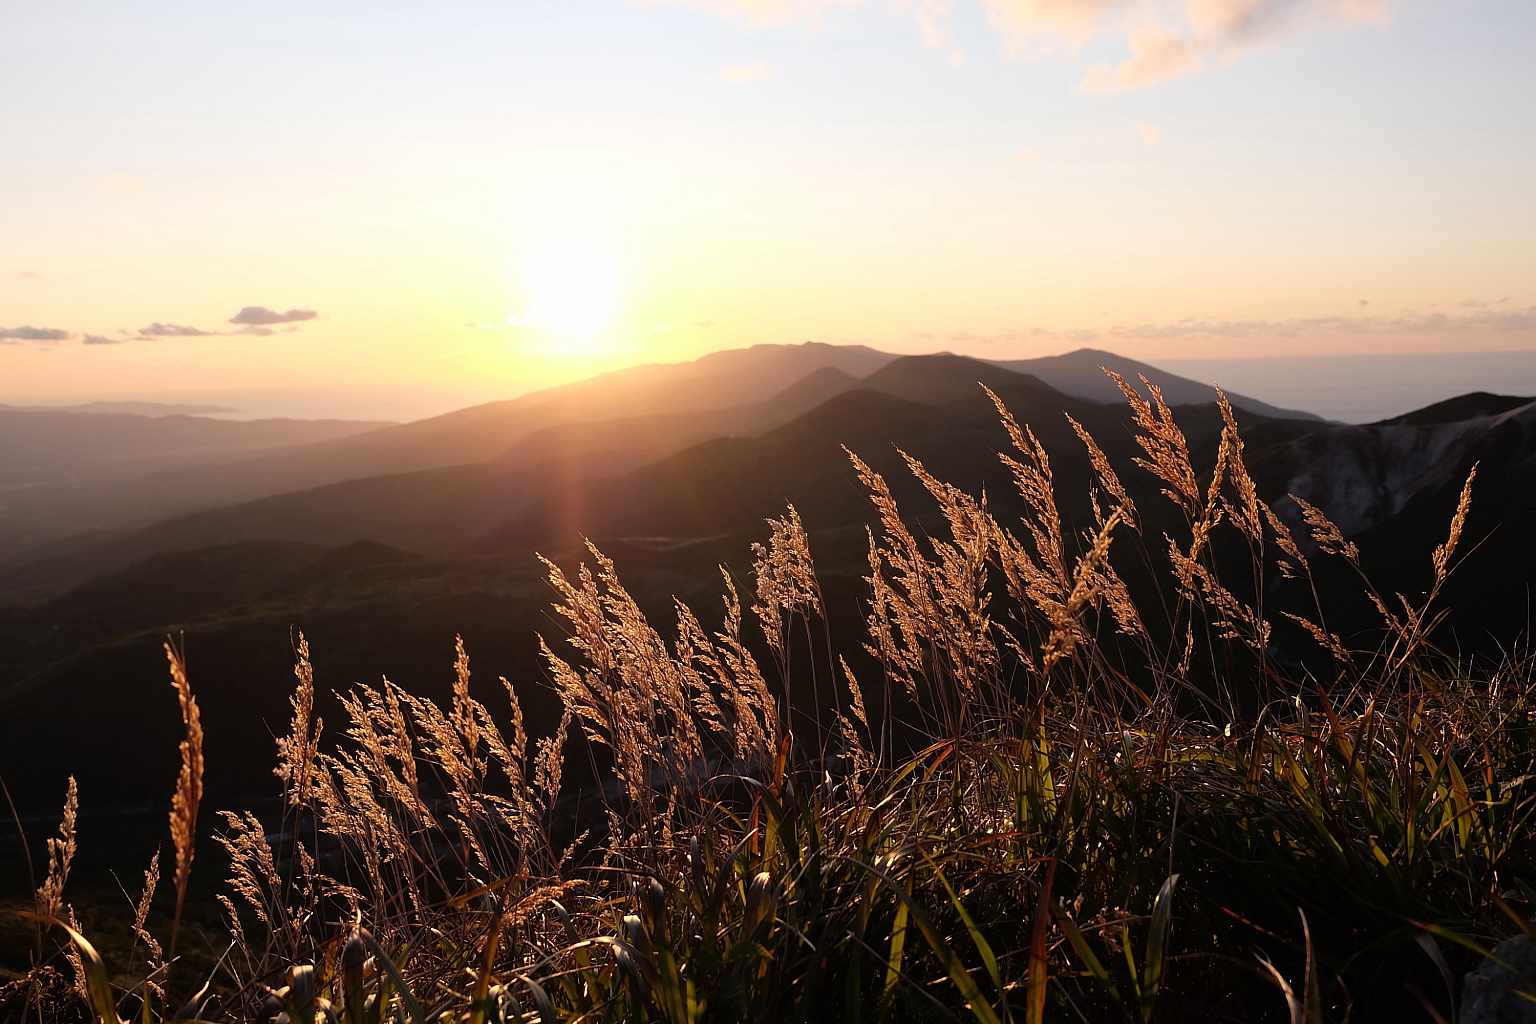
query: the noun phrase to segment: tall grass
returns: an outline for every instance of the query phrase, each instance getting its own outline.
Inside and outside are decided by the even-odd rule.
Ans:
[[[1028,512],[1015,524],[907,458],[946,526],[940,536],[918,536],[881,475],[849,453],[873,505],[863,650],[836,651],[804,524],[791,506],[755,548],[752,593],[724,574],[719,629],[679,602],[670,636],[651,623],[598,548],[577,568],[545,562],[564,636],[540,644],[565,713],[553,735],[528,737],[514,686],[494,710],[472,696],[470,655],[456,644],[452,698],[442,707],[385,682],[346,693],[340,730],[319,721],[308,644],[298,640],[291,731],[276,744],[282,820],[224,811],[217,835],[231,869],[222,903],[230,939],[211,978],[188,978],[175,950],[201,795],[201,729],[183,662],[166,648],[188,736],[171,814],[176,916],[150,922],[158,854],[132,918],[141,960],[111,973],[74,922],[62,892],[73,850],[74,786],[33,917],[60,935],[11,997],[32,1019],[381,1021],[1072,1020],[1455,1018],[1457,977],[1530,917],[1536,873],[1532,667],[1523,657],[1474,673],[1434,650],[1437,598],[1461,545],[1472,479],[1442,544],[1426,556],[1434,584],[1417,603],[1360,584],[1381,619],[1372,643],[1347,642],[1328,627],[1312,563],[1329,558],[1358,569],[1359,553],[1321,511],[1297,499],[1284,516],[1257,496],[1229,404],[1213,471],[1197,472],[1184,436],[1157,388],[1121,380],[1146,471],[1184,525],[1178,536],[1143,536],[1149,521],[1087,430],[1074,423],[1096,473],[1092,526],[1077,537],[1063,527],[1047,452],[994,394],[1011,450],[1001,455]],[[1317,648],[1313,659],[1280,658],[1266,601],[1282,587],[1311,601],[1279,613]],[[1137,598],[1116,563],[1153,566],[1164,582],[1152,603]],[[595,785],[562,787],[569,757],[585,758]],[[60,985],[52,949],[72,957],[73,986]]]

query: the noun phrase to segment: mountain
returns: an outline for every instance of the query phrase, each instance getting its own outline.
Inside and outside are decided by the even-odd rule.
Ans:
[[[892,358],[864,347],[812,344],[763,346],[712,354],[688,363],[638,366],[572,384],[401,425],[295,436],[235,451],[209,447],[168,463],[140,463],[132,471],[73,478],[69,489],[29,490],[22,501],[20,487],[34,484],[46,457],[9,467],[0,462],[0,480],[11,483],[12,500],[6,516],[14,525],[8,536],[0,535],[0,561],[41,545],[91,531],[120,530],[176,515],[352,480],[490,461],[547,430],[578,424],[642,417],[696,414],[706,434],[732,428],[703,414],[761,404],[817,371],[828,370],[859,378]],[[90,438],[113,427],[92,416],[95,432],[76,415],[78,447],[90,451]],[[212,438],[259,428],[231,421],[198,421],[218,424],[207,431]],[[793,415],[809,399],[788,395],[783,410]],[[834,378],[821,378],[819,392],[806,391],[810,399],[824,397]],[[148,422],[175,425],[172,417]]]
[[[65,412],[88,414],[122,414],[154,417],[178,415],[189,416],[210,416],[235,412],[232,408],[206,404],[181,404],[138,401],[95,401],[70,405],[42,406],[12,405],[0,402],[0,411]]]
[[[1259,491],[1304,538],[1298,507],[1286,497],[1293,493],[1320,507],[1359,547],[1361,569],[1395,609],[1397,593],[1419,602],[1432,584],[1431,552],[1445,540],[1465,481],[1475,465],[1477,472],[1453,570],[1440,597],[1437,641],[1460,656],[1501,656],[1510,637],[1528,637],[1532,628],[1536,581],[1536,494],[1536,400],[1471,392],[1369,425],[1327,425],[1264,445],[1250,445],[1247,460]],[[1361,594],[1353,569],[1336,559],[1313,558],[1319,593],[1330,596]],[[1330,626],[1348,637],[1352,630],[1373,630],[1380,626],[1379,612],[1361,597],[1330,610]]]
[[[786,420],[902,360],[864,346],[804,345],[762,345],[714,353],[689,362],[636,366],[571,384],[405,424],[278,436],[270,425],[287,421],[196,421],[217,425],[187,432],[187,444],[172,459],[112,459],[118,442],[75,446],[96,455],[67,481],[38,479],[47,457],[0,469],[8,530],[0,538],[0,565],[14,571],[23,552],[27,563],[80,561],[104,539],[96,535],[140,527],[172,517],[350,482],[442,469],[446,480],[484,476],[487,471],[450,472],[450,468],[489,463],[507,455],[525,465],[517,447],[553,444],[561,457],[602,448],[593,438],[579,443],[555,437],[553,432],[631,421],[673,419],[671,427],[651,429],[647,443],[613,434],[613,472],[708,437],[756,431]],[[1175,403],[1210,401],[1209,388],[1107,353],[1083,350],[1060,357],[999,365],[1003,370],[1024,368],[1040,382],[1073,397],[1118,403],[1119,395],[1097,369],[1100,362],[1157,379]],[[270,440],[241,446],[216,443],[221,439],[261,431],[274,432]],[[358,499],[379,502],[392,485],[380,482],[357,489]],[[506,482],[493,477],[464,485],[488,494]],[[1235,395],[1234,402],[1268,416],[1283,413]],[[381,531],[367,536],[389,544],[415,539]],[[171,416],[141,422],[163,424],[168,433],[186,420]],[[270,536],[295,537],[278,516]],[[111,430],[110,415],[91,416],[103,434]],[[900,395],[900,384],[890,379],[876,387]],[[99,433],[84,429],[85,442]]]
[[[717,438],[622,475],[585,480],[509,516],[487,539],[487,550],[517,551],[553,539],[567,544],[586,534],[602,543],[649,538],[674,542],[755,530],[764,518],[780,514],[786,501],[794,503],[806,521],[823,529],[861,525],[869,519],[868,501],[851,470],[844,445],[886,476],[896,494],[916,511],[932,507],[906,469],[897,448],[922,460],[936,475],[974,493],[985,488],[994,509],[1016,510],[1017,492],[995,454],[1008,440],[979,384],[988,385],[1046,446],[1070,526],[1086,525],[1091,471],[1082,445],[1065,418],[1070,413],[1088,428],[1129,480],[1142,485],[1130,462],[1136,451],[1123,407],[1107,406],[1066,395],[1034,377],[966,357],[940,354],[899,358],[806,414],[758,437]],[[1197,457],[1209,460],[1221,421],[1213,403],[1177,409]],[[1289,420],[1261,420],[1249,413],[1245,429],[1267,429],[1286,439],[1313,429],[1314,423]],[[1154,503],[1155,488],[1146,487],[1148,502]]]
[[[1528,404],[1536,400],[1530,397],[1498,395],[1485,392],[1473,392],[1447,399],[1399,416],[1379,421],[1375,426],[1386,426],[1406,424],[1419,425],[1449,423],[1496,415]]]
[[[708,439],[757,435],[844,394],[860,389],[927,404],[963,400],[986,417],[993,415],[976,387],[981,381],[1026,403],[1041,400],[1054,409],[1070,399],[1082,420],[1106,397],[1119,409],[1120,396],[1096,367],[1105,362],[1167,383],[1171,396],[1210,401],[1209,389],[1105,353],[1087,350],[1029,364],[1094,396],[1087,402],[1032,374],[952,354],[901,358],[861,346],[801,345],[764,345],[715,353],[687,363],[635,367],[514,399],[330,440],[84,483],[12,495],[11,518],[32,528],[13,530],[9,565],[11,599],[48,594],[155,553],[247,540],[287,540],[330,545],[365,540],[425,553],[445,551],[513,516],[526,505],[549,505],[548,478],[575,482],[616,476]],[[1086,385],[1090,374],[1109,388]],[[583,491],[572,482],[563,493]]]
[[[1038,401],[1061,406],[1082,404],[1072,401],[1071,392],[1065,392],[1028,373],[950,353],[939,353],[934,355],[902,357],[891,362],[862,381],[860,387],[931,405],[963,402],[968,404],[984,400],[979,386],[984,385],[999,393],[1006,391],[1030,402]]]
[[[144,482],[162,474],[252,457],[258,453],[361,435],[384,426],[381,422],[278,419],[238,421],[170,413],[147,415],[123,412],[0,408],[0,560],[75,532],[127,523],[140,504],[150,515],[176,506],[173,497]],[[126,497],[136,492],[142,497],[138,505]]]
[[[1142,375],[1162,390],[1165,400],[1171,405],[1199,404],[1214,401],[1213,387],[1107,351],[1084,348],[1060,355],[1018,360],[997,361],[997,365],[1022,373],[1033,375],[1061,392],[1099,403],[1119,403],[1122,397],[1116,385],[1103,372],[1101,367],[1106,367],[1119,373],[1135,386]],[[1322,420],[1314,414],[1276,407],[1256,399],[1230,392],[1226,395],[1233,406],[1264,417],[1295,420]]]
[[[278,419],[240,421],[174,414],[150,415],[97,411],[16,410],[0,408],[0,493],[51,484],[77,484],[103,475],[139,473],[172,465],[355,436],[384,426],[379,422]]]
[[[1536,619],[1536,546],[1530,539],[1536,535],[1536,401],[1470,421],[1471,429],[1455,429],[1456,439],[1399,504],[1396,513],[1357,536],[1368,570],[1384,591],[1418,595],[1430,584],[1430,550],[1445,539],[1465,479],[1475,464],[1477,473],[1457,555],[1459,563],[1451,573],[1438,607],[1449,613],[1448,627],[1461,654],[1499,655],[1512,637],[1528,645]]]
[[[1419,492],[1452,485],[1459,488],[1472,459],[1471,453],[1485,445],[1490,434],[1498,433],[1505,424],[1535,414],[1531,400],[1472,394],[1461,396],[1375,424],[1329,427],[1254,451],[1250,467],[1261,492],[1279,495],[1295,494],[1324,509],[1346,534],[1357,534],[1377,526],[1398,515]]]
[[[222,496],[249,492],[272,493],[367,476],[483,461],[500,456],[518,442],[552,427],[646,416],[712,412],[762,403],[819,370],[834,369],[853,377],[865,376],[893,358],[862,346],[802,345],[763,345],[714,353],[688,363],[641,365],[500,402],[489,403],[331,443],[310,446],[265,459],[247,461],[217,475]]]
[[[710,438],[759,433],[798,417],[857,380],[836,367],[824,366],[763,401],[697,412],[674,412],[549,426],[522,436],[495,457],[485,461],[368,476],[172,516],[135,528],[44,547],[9,568],[10,598],[47,595],[155,554],[237,542],[278,540],[310,544],[380,543],[420,553],[443,553],[463,545],[521,507],[548,494],[568,492],[576,481],[620,474]]]

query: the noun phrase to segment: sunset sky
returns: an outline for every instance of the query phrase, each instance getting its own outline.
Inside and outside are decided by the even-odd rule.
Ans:
[[[5,59],[0,64],[0,401],[246,392],[357,396],[344,411],[408,416],[526,390],[610,367],[768,341],[861,342],[902,353],[948,349],[1001,359],[1094,345],[1141,358],[1536,349],[1536,5],[1527,0],[720,0],[450,4],[273,2],[260,5],[77,2],[4,5]]]

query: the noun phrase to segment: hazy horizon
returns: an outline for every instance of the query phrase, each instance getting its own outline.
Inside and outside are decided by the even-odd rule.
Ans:
[[[1144,360],[1164,370],[1275,405],[1346,423],[1372,422],[1470,392],[1536,397],[1536,350],[1499,352],[1437,352],[1402,354],[1275,355],[1217,358],[1173,358]],[[15,396],[0,391],[0,405],[64,408],[94,402],[131,402],[220,407],[219,411],[197,414],[239,420],[270,418],[407,421],[436,416],[480,404],[517,398],[540,388],[422,391],[404,386],[396,391],[364,393],[349,390],[291,389],[212,389],[84,392]],[[1004,360],[1031,357],[1007,353],[975,357]],[[1071,349],[1037,354],[1056,355]]]

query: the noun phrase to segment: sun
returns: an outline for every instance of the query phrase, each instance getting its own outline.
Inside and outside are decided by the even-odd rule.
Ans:
[[[622,303],[622,277],[618,260],[611,245],[598,236],[567,233],[538,240],[524,249],[518,270],[518,289],[522,297],[522,308],[508,316],[508,323],[535,332],[553,356],[588,357],[602,354],[611,344],[613,327]]]

